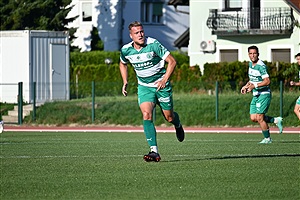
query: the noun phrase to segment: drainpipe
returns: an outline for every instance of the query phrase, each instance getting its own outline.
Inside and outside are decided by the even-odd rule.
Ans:
[[[119,49],[122,47],[123,43],[123,36],[124,26],[124,22],[125,20],[123,18],[123,11],[125,4],[124,0],[121,0],[120,5],[120,24],[119,28],[120,26],[120,32],[119,30],[120,35],[119,40]]]

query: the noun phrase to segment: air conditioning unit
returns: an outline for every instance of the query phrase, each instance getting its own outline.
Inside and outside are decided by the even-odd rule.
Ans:
[[[211,40],[205,40],[207,41],[202,41],[200,44],[200,51],[205,52],[215,52],[216,50],[216,45],[215,41]]]

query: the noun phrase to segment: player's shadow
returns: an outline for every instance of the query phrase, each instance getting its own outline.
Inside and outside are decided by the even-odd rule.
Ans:
[[[299,141],[282,141],[279,143],[300,143],[300,139]]]
[[[280,157],[300,157],[300,154],[268,154],[266,155],[242,155],[222,156],[212,157],[204,158],[200,158],[192,159],[194,158],[184,159],[169,160],[163,161],[163,160],[160,162],[179,162],[192,161],[196,161],[213,160],[218,160],[235,159],[243,159],[247,158],[251,159],[256,158],[263,158]]]

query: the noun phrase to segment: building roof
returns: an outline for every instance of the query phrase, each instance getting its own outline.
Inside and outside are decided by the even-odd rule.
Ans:
[[[174,44],[177,48],[188,47],[190,37],[189,36],[189,28],[173,42],[175,43]]]
[[[184,33],[177,38],[174,42],[175,47],[179,48],[184,47],[188,47],[189,41],[189,27]],[[169,0],[168,3],[168,5],[172,5],[174,6],[176,11],[178,12],[180,11],[177,11],[177,6],[189,6],[189,0]]]
[[[300,1],[298,0],[284,0],[292,9],[293,7],[293,11],[294,9],[299,15],[300,13]]]
[[[189,0],[169,0],[168,3],[168,5],[173,5],[175,7],[179,5],[180,6],[188,6],[189,4]]]

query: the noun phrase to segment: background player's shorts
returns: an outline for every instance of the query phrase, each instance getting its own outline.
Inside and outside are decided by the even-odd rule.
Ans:
[[[300,105],[300,95],[296,101],[296,104]]]
[[[138,85],[138,101],[139,105],[144,102],[152,102],[159,105],[163,110],[171,110],[173,107],[172,88],[170,84],[164,88],[157,91],[156,92],[157,88],[152,87],[148,87],[140,85]]]
[[[250,114],[266,114],[269,108],[271,101],[272,94],[261,94],[261,95],[253,96],[252,100],[250,104]]]

